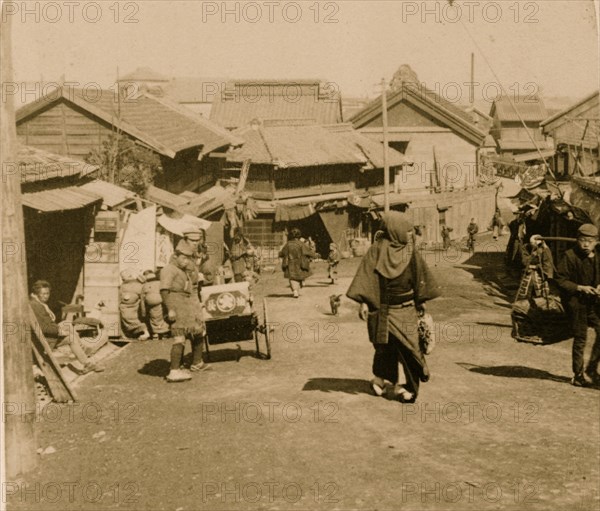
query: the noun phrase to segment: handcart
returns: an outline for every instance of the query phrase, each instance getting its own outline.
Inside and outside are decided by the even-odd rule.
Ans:
[[[204,318],[206,326],[205,347],[207,359],[210,360],[210,346],[226,343],[255,340],[257,358],[270,359],[271,355],[270,340],[273,329],[269,322],[268,311],[266,299],[263,299],[262,322],[254,309],[253,298],[247,281],[227,284],[208,286],[201,289],[201,299],[204,306]],[[264,337],[265,352],[261,352],[259,337]]]

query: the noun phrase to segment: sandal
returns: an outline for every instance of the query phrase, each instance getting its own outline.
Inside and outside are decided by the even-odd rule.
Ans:
[[[193,372],[200,372],[210,370],[214,369],[213,368],[212,366],[204,362],[201,362],[197,364],[192,364],[190,367],[190,371]]]
[[[411,403],[415,400],[415,395],[402,386],[397,386],[394,391],[394,395],[397,400],[402,403]]]
[[[383,395],[385,391],[385,382],[382,380],[378,378],[374,378],[370,383],[372,389],[376,396],[380,396],[379,397]]]

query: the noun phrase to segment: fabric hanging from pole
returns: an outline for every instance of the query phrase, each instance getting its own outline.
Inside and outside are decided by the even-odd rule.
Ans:
[[[332,241],[337,244],[341,251],[345,249],[344,245],[346,244],[345,232],[348,227],[349,219],[347,210],[340,211],[333,210],[329,211],[319,212],[319,215]]]

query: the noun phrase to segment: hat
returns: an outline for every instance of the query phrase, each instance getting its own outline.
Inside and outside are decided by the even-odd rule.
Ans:
[[[143,276],[144,276],[146,280],[156,279],[156,273],[152,270],[147,270],[143,272]]]
[[[190,244],[185,240],[181,240],[177,245],[175,250],[177,254],[180,254],[185,255],[189,257],[193,256],[194,252],[194,250]]]
[[[140,273],[132,268],[127,268],[122,271],[121,270],[120,276],[123,281],[128,281],[137,280],[139,274]]]
[[[598,229],[595,225],[591,224],[584,224],[579,227],[578,232],[578,236],[585,237],[593,237],[597,238],[598,236]]]
[[[183,231],[183,235],[184,237],[189,239],[193,241],[200,241],[201,237],[201,232],[197,229],[192,229],[194,228]]]

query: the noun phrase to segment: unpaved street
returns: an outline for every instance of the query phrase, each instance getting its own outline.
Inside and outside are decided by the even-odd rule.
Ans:
[[[570,341],[546,347],[517,343],[510,338],[510,310],[504,286],[511,282],[503,270],[502,255],[490,246],[488,252],[445,258],[428,251],[425,255],[445,293],[429,307],[438,325],[438,346],[429,359],[432,376],[414,405],[405,405],[370,395],[372,350],[354,304],[343,298],[339,317],[330,316],[328,296],[334,292],[344,293],[359,260],[343,260],[338,285],[326,285],[326,268],[321,262],[299,300],[292,299],[280,271],[264,274],[256,290],[256,298],[267,297],[271,319],[275,326],[272,361],[249,357],[253,342],[212,347],[213,369],[184,384],[166,384],[168,340],[129,345],[108,363],[107,372],[86,376],[78,385],[79,406],[50,406],[41,416],[37,427],[40,448],[53,447],[57,452],[42,455],[38,472],[8,486],[10,509],[68,510],[141,509],[178,511],[256,509],[362,509],[393,510],[441,509],[599,510],[599,391],[570,386]]]

